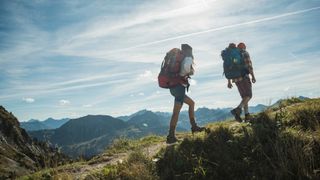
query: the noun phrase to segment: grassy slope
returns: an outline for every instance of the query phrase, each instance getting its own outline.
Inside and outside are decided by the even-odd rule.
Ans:
[[[188,133],[178,135],[184,140],[179,144],[168,146],[164,145],[164,137],[159,137],[153,136],[135,140],[119,139],[103,154],[94,158],[89,161],[85,161],[57,169],[42,171],[28,178],[42,178],[46,176],[55,177],[61,176],[72,179],[76,173],[71,173],[70,166],[75,172],[84,167],[89,168],[87,172],[79,178],[92,179],[211,179],[319,179],[320,177],[320,99],[315,99],[302,101],[298,99],[293,98],[285,100],[276,107],[271,108],[255,116],[255,120],[251,124],[245,123],[238,123],[234,121],[227,121],[209,124],[206,126],[211,130],[207,133],[199,133],[193,136]],[[107,163],[105,159],[109,157],[120,160],[113,156],[124,154],[127,156],[122,156],[121,162]],[[99,168],[94,168],[94,164],[102,166]],[[164,147],[160,152],[158,147]]]
[[[320,178],[320,99],[309,100],[302,102],[297,99],[290,99],[282,102],[279,107],[275,107],[257,115],[251,124],[237,123],[232,121],[220,123],[210,124],[210,132],[202,137],[185,139],[179,146],[165,149],[161,159],[158,164],[158,171],[161,179],[222,179],[315,179]]]

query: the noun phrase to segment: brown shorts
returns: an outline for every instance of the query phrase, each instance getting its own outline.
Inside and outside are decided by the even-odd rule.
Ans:
[[[237,87],[241,97],[243,98],[246,97],[250,97],[251,99],[252,95],[252,85],[249,77],[245,76],[247,77],[245,77],[241,80],[236,82],[235,83]]]

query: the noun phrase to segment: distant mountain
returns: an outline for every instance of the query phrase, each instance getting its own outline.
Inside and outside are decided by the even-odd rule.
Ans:
[[[59,162],[63,162],[66,158],[64,156],[48,146],[47,144],[32,140],[24,129],[20,128],[19,122],[13,114],[8,112],[0,105],[0,169],[0,179],[15,179],[16,176],[19,176],[33,172],[45,167],[52,167],[59,164]]]
[[[154,112],[147,110],[142,110],[128,116],[121,116],[117,118],[112,118],[114,117],[103,115],[90,115],[76,119],[72,119],[70,120],[59,128],[51,130],[44,130],[29,132],[31,136],[37,139],[50,142],[54,146],[62,147],[62,151],[70,156],[75,157],[82,155],[89,157],[97,154],[103,152],[106,147],[111,143],[113,139],[118,138],[122,136],[130,138],[139,138],[151,134],[162,135],[166,135],[168,132],[171,116],[172,113],[164,112]],[[233,117],[230,113],[231,108],[225,108],[211,109],[205,107],[196,109],[195,114],[199,125],[203,126],[211,122],[222,121]],[[190,125],[188,113],[187,111],[183,111],[180,113],[176,131],[189,131],[191,126]],[[253,112],[260,112],[267,106],[258,105],[254,107],[250,107]]]
[[[43,120],[43,124],[47,126],[48,127],[50,128],[48,129],[55,129],[60,127],[71,119],[68,118],[58,119],[49,118],[47,119],[44,121]]]
[[[34,131],[44,129],[51,129],[48,126],[38,120],[36,120],[32,119],[32,120],[25,122],[20,122],[21,128],[22,128],[28,131]]]
[[[105,148],[114,138],[118,136],[118,132],[128,127],[126,123],[119,119],[114,118],[110,116],[102,115],[89,115],[87,116],[70,120],[59,128],[52,130],[44,130],[29,132],[32,137],[42,140],[46,140],[50,142],[53,146],[57,145],[61,147],[63,152],[73,157],[75,157],[79,155],[83,155],[88,157],[102,152]]]
[[[82,155],[86,157],[90,157],[103,152],[106,148],[113,140],[113,139],[121,137],[136,138],[142,137],[150,134],[163,135],[168,134],[169,119],[164,120],[162,117],[150,111],[145,110],[137,113],[125,122],[119,119],[104,115],[90,115],[76,119],[72,119],[70,120],[59,128],[50,130],[29,131],[29,134],[34,138],[44,141],[50,142],[52,146],[59,146],[63,152],[72,157],[76,157]],[[177,131],[184,131],[186,130],[179,127],[178,126]]]
[[[130,115],[124,116],[120,116],[116,118],[120,119],[124,121],[127,121],[134,117],[134,116],[138,116],[143,114],[149,111],[145,109],[144,109],[142,110],[141,110],[137,112]]]
[[[61,119],[59,120],[51,118],[49,118],[44,121],[40,121],[38,120],[32,119],[26,122],[21,122],[21,127],[28,131],[35,131],[45,129],[54,129],[58,128],[70,120],[67,118]]]
[[[130,125],[134,125],[141,128],[148,127],[157,127],[167,125],[165,122],[161,121],[161,116],[159,116],[156,114],[150,111],[143,111],[143,113],[139,112],[141,113],[137,114],[129,119],[127,122]]]
[[[90,115],[76,119],[73,119],[68,122],[56,130],[53,136],[54,141],[53,142],[58,144],[65,145],[69,145],[78,143],[90,140],[94,138],[99,137],[103,135],[108,134],[112,135],[116,131],[127,127],[126,123],[119,119],[114,118],[110,116],[102,115]]]
[[[268,106],[260,104],[259,104],[255,106],[250,106],[249,108],[249,112],[255,114],[253,113],[258,113],[263,111],[267,109],[268,107]]]
[[[151,111],[145,110],[141,111],[138,112],[140,113],[135,113],[135,116],[131,117],[127,122],[130,127],[133,127],[139,130],[139,134],[138,132],[132,133],[132,132],[128,134],[129,137],[136,136],[141,137],[149,134],[162,135],[166,135],[168,132],[170,120],[170,117],[164,114],[155,113]],[[176,131],[186,131],[186,129],[180,126],[176,127]]]

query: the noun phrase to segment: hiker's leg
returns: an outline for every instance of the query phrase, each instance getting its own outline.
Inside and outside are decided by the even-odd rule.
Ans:
[[[171,118],[170,125],[169,136],[171,136],[171,137],[175,135],[175,131],[179,115],[180,111],[182,107],[185,95],[185,87],[181,85],[179,85],[175,87],[170,89],[170,93],[175,97],[175,100],[173,109],[173,113]]]
[[[248,105],[248,103],[252,97],[252,84],[249,78],[245,78],[244,83],[244,85],[245,91],[243,95],[245,99],[244,110],[245,114],[249,114]]]
[[[173,109],[173,113],[171,118],[170,125],[169,136],[175,136],[175,131],[177,123],[179,116],[180,111],[182,107],[182,106],[181,102],[179,102],[175,101]]]
[[[251,97],[244,97],[244,110],[245,114],[248,114],[249,113],[248,108],[248,102],[250,101]]]
[[[194,111],[195,103],[191,98],[186,95],[184,99],[184,103],[188,104],[189,108],[188,111],[189,115],[190,123],[192,127],[195,126],[196,126],[195,119]]]
[[[242,109],[243,108],[245,109],[243,110],[248,112],[248,103],[252,96],[252,87],[250,79],[248,77],[244,77],[241,81],[236,82],[236,83],[239,93],[242,98],[242,100],[239,105],[238,108]]]
[[[199,132],[201,132],[205,130],[205,128],[204,127],[200,127],[196,124],[195,115],[194,111],[195,103],[191,98],[186,95],[184,99],[184,102],[189,105],[189,109],[188,110],[190,123],[191,125],[191,129],[192,133]]]
[[[242,98],[241,102],[240,103],[237,107],[238,108],[242,109],[245,105],[246,100],[244,99],[246,98]]]

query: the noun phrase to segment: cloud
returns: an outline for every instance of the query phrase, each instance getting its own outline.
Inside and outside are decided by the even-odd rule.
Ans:
[[[146,70],[144,73],[139,75],[139,79],[151,78],[152,76],[152,72],[150,70]]]
[[[286,87],[282,90],[286,92],[290,90],[290,89],[289,85],[288,87]]]
[[[27,103],[31,103],[35,102],[35,99],[33,98],[27,97],[29,98],[22,98],[23,101]]]
[[[151,70],[147,70],[143,73],[138,75],[138,76],[137,80],[140,81],[146,81],[151,82],[149,81],[156,82],[157,82],[157,78],[156,77],[152,72]]]
[[[146,95],[142,92],[141,92],[137,95],[142,96]]]
[[[320,85],[317,80],[320,75],[316,68],[320,65],[317,60],[320,54],[317,46],[320,42],[318,36],[319,24],[316,17],[319,16],[320,4],[316,0],[306,4],[304,0],[282,1],[270,1],[264,0],[257,2],[251,0],[237,1],[205,1],[182,0],[172,1],[146,1],[142,2],[125,0],[105,2],[97,1],[90,3],[83,1],[74,1],[59,3],[50,3],[44,0],[41,4],[31,2],[17,3],[4,3],[7,8],[2,12],[9,12],[0,21],[5,28],[0,29],[0,39],[3,40],[0,46],[0,99],[3,104],[17,111],[19,117],[40,115],[52,114],[56,106],[51,103],[65,97],[59,104],[65,106],[63,112],[54,111],[57,116],[67,116],[71,112],[77,112],[79,116],[87,113],[128,114],[143,108],[170,110],[173,102],[168,105],[168,101],[173,99],[168,90],[158,88],[156,76],[160,69],[161,62],[166,52],[173,47],[179,47],[181,43],[188,43],[193,46],[197,73],[192,78],[190,95],[199,106],[217,107],[234,105],[240,100],[236,87],[231,90],[226,88],[226,82],[222,74],[222,61],[219,52],[231,41],[245,41],[253,60],[255,72],[258,80],[254,87],[254,97],[252,103],[260,102],[267,98],[275,98],[294,93],[319,94]],[[23,103],[17,105],[16,101],[24,97],[35,97],[42,99],[32,106],[39,105],[38,112],[32,111]],[[70,106],[71,102],[80,102],[78,107]],[[235,11],[228,11],[232,7],[237,7]]]
[[[71,104],[72,103],[68,100],[61,99],[63,100],[59,100],[59,105],[62,106],[67,106]]]
[[[82,106],[85,108],[90,108],[94,106],[91,104],[86,104]]]

